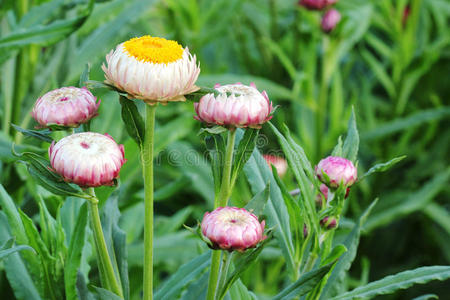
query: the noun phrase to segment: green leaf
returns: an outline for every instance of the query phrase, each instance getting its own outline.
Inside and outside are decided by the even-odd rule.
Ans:
[[[431,266],[427,267],[423,267],[412,270],[405,271],[394,275],[391,275],[377,281],[372,282],[364,286],[359,287],[351,291],[332,298],[333,300],[344,299],[351,299],[367,297],[373,297],[377,295],[381,295],[390,294],[400,289],[405,289],[410,287],[415,284],[424,284],[433,280],[438,280],[443,281],[450,278],[450,266]]]
[[[294,258],[295,256],[290,227],[289,215],[280,190],[266,162],[259,151],[255,150],[247,163],[244,167],[244,171],[249,182],[253,193],[256,194],[265,189],[266,185],[270,183],[270,196],[265,209],[266,221],[269,228],[275,227],[274,236],[277,239],[286,261],[289,270],[294,274],[295,266]]]
[[[445,207],[432,202],[425,207],[424,212],[429,218],[441,226],[447,233],[450,237],[450,214]]]
[[[263,213],[270,195],[270,182],[268,182],[264,190],[263,190],[257,194],[249,201],[245,207],[245,209],[246,209],[254,214],[258,217],[261,217]]]
[[[87,83],[89,80],[90,68],[90,64],[88,63],[86,63],[85,68],[81,74],[80,76],[79,85],[80,89],[82,87],[85,87]]]
[[[41,298],[37,290],[33,280],[21,256],[17,253],[14,253],[6,257],[2,261],[6,275],[16,298],[21,299],[40,300]],[[8,223],[7,219],[4,213],[0,211],[0,241],[3,241],[12,237],[8,231],[8,227],[12,227]],[[28,251],[24,251],[21,255],[29,254],[36,258],[36,256]],[[0,191],[4,188],[0,186]]]
[[[337,145],[335,147],[333,150],[331,155],[333,156],[337,156],[342,157],[343,155],[343,144],[341,136],[339,136]]]
[[[85,281],[84,276],[82,272],[78,271],[77,274],[77,279],[76,284],[77,294],[79,298],[79,300],[95,300],[94,296],[93,295],[88,289]]]
[[[228,293],[229,297],[230,300],[253,300],[257,299],[255,295],[253,293],[249,292],[247,288],[242,282],[239,278],[231,287]],[[227,297],[224,298],[227,299]]]
[[[222,299],[233,284],[240,276],[247,269],[256,262],[256,260],[263,249],[268,243],[272,236],[272,232],[269,232],[266,239],[262,242],[254,249],[248,250],[240,257],[234,262],[236,267],[232,274],[228,276],[228,277],[223,287],[217,292],[219,296],[218,299]]]
[[[51,166],[46,158],[35,153],[29,152],[25,152],[21,154],[14,154],[26,161],[30,175],[35,179],[38,183],[49,191],[57,195],[68,196],[72,196],[84,198],[89,198],[88,195],[84,194],[78,186],[72,185],[64,181],[62,177],[58,174],[51,171]]]
[[[348,251],[342,255],[338,261],[333,269],[323,290],[322,291],[320,299],[329,299],[333,291],[340,285],[348,270],[349,270],[356,255],[359,243],[360,236],[363,224],[364,224],[373,208],[379,199],[375,199],[367,209],[362,214],[352,230],[347,236],[342,245],[348,249]]]
[[[122,300],[122,298],[110,291],[102,288],[96,287],[94,287],[94,288],[98,295],[100,300]]]
[[[0,249],[0,260],[4,259],[5,258],[10,255],[19,251],[26,250],[30,250],[34,252],[34,249],[26,245],[14,246],[13,247],[15,239],[14,238],[10,238]]]
[[[184,287],[191,281],[199,275],[209,266],[211,257],[211,250],[197,257],[185,264],[180,267],[163,285],[160,290],[155,293],[154,298],[160,300],[167,299],[167,300],[176,298],[181,292]]]
[[[418,297],[416,297],[411,300],[424,300],[435,299],[439,299],[439,297],[437,295],[433,294],[426,294]]]
[[[359,180],[361,180],[374,173],[379,172],[383,172],[389,169],[399,162],[406,158],[406,155],[398,157],[397,157],[390,160],[388,162],[382,163],[377,164],[369,169]]]
[[[387,66],[385,66],[376,59],[373,54],[372,54],[368,51],[363,49],[362,51],[361,49],[361,54],[364,59],[372,70],[375,75],[386,91],[389,95],[389,97],[393,99],[396,95],[396,91],[395,86],[393,82],[390,77],[385,70]]]
[[[299,185],[302,196],[302,205],[305,210],[306,223],[307,223],[308,228],[312,228],[314,232],[318,232],[318,229],[315,204],[315,194],[313,193],[314,173],[312,168],[303,150],[300,145],[296,144],[290,136],[287,127],[286,130],[286,138],[281,134],[273,124],[269,123],[273,132],[275,133],[283,151],[286,156],[288,163]]]
[[[373,140],[385,137],[393,134],[397,132],[413,128],[428,122],[435,121],[445,118],[450,116],[450,109],[449,105],[444,107],[436,108],[434,109],[422,110],[407,117],[403,118],[396,119],[392,121],[379,125],[374,129],[367,131],[362,134],[362,139],[366,141]]]
[[[343,157],[348,159],[354,162],[356,161],[358,152],[359,144],[359,135],[357,129],[354,109],[352,106],[352,111],[350,119],[348,123],[348,130],[346,138],[343,145],[342,154]]]
[[[144,140],[145,131],[145,127],[143,119],[138,110],[136,105],[133,101],[126,98],[127,97],[120,96],[120,103],[122,107],[122,118],[126,129],[131,138],[142,148]]]
[[[325,265],[333,262],[338,260],[346,251],[347,253],[347,248],[343,245],[338,245],[334,247],[331,252],[327,257],[321,264],[321,265]]]
[[[208,128],[210,127],[201,128],[199,134],[200,135],[205,133],[212,134],[220,134],[227,131],[228,129],[224,127],[217,125],[213,127]]]
[[[424,184],[421,189],[411,192],[409,196],[399,203],[384,209],[375,211],[373,215],[368,220],[364,228],[365,230],[370,231],[377,227],[388,223],[393,220],[412,213],[413,212],[423,209],[444,187],[448,185],[448,181],[450,177],[450,167],[444,171],[435,175],[433,178]]]
[[[11,124],[12,127],[16,130],[22,133],[23,135],[36,138],[39,140],[49,143],[51,143],[54,141],[52,137],[50,136],[51,132],[49,129],[39,130],[32,130],[24,129],[14,124]]]
[[[235,182],[237,177],[250,157],[254,150],[256,145],[256,138],[257,140],[259,130],[255,129],[248,128],[246,129],[242,138],[240,141],[235,154],[233,162],[231,182],[232,186],[233,186]]]
[[[213,134],[215,135],[210,135],[205,137],[205,144],[209,154],[214,182],[214,187],[215,195],[219,195],[221,185],[223,168],[224,164],[225,154],[225,142],[222,136],[218,134]]]
[[[274,297],[273,296],[272,300],[287,300],[304,295],[313,289],[322,279],[330,270],[333,266],[334,262],[333,262],[324,266],[306,273],[301,276],[298,280],[287,287]]]
[[[70,300],[73,299],[75,300],[78,299],[77,288],[77,278],[78,270],[80,267],[81,261],[82,251],[84,247],[86,231],[87,227],[87,203],[84,203],[79,210],[75,227],[71,236],[66,263],[64,270],[64,278],[66,298]]]
[[[94,0],[90,0],[87,8],[85,9],[79,10],[80,14],[74,18],[65,20],[58,20],[46,25],[40,24],[27,27],[22,27],[18,26],[14,31],[0,39],[0,48],[8,48],[9,51],[31,44],[37,44],[47,46],[66,38],[69,35],[81,27],[91,12],[94,4]]]

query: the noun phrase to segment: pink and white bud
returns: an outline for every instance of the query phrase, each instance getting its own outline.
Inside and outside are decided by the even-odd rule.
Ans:
[[[315,172],[320,181],[326,184],[330,188],[337,188],[341,183],[345,186],[350,187],[357,179],[357,171],[355,167],[352,162],[344,158],[335,156],[329,156],[329,157],[322,159],[315,168]],[[327,179],[323,173],[325,173],[328,177]]]
[[[333,229],[337,227],[337,222],[336,218],[326,216],[328,217],[324,217],[321,221],[320,219],[320,225],[324,228],[328,230],[329,230]]]
[[[48,151],[50,162],[53,169],[63,177],[65,181],[71,182],[83,187],[95,187],[105,185],[113,185],[115,181],[119,176],[119,172],[122,166],[125,162],[123,145],[118,145],[111,136],[92,132],[85,132],[70,135],[61,139],[57,143],[53,142]]]
[[[31,113],[33,117],[40,125],[40,127],[47,127],[53,125],[68,127],[77,127],[81,124],[87,122],[94,117],[98,115],[98,109],[101,101],[96,102],[97,98],[86,88],[68,87],[63,87],[51,91],[38,98]]]
[[[335,9],[329,9],[324,15],[321,22],[321,27],[324,32],[327,33],[331,32],[337,25],[340,22],[341,18],[341,14]]]
[[[194,118],[205,123],[245,128],[245,127],[260,128],[262,124],[268,121],[272,118],[273,106],[265,91],[259,92],[253,83],[249,86],[239,83],[221,86],[217,84],[214,88],[220,93],[216,97],[214,93],[210,93],[203,96],[198,103],[193,103],[197,114]]]
[[[214,248],[232,251],[235,250],[242,252],[249,248],[255,247],[258,243],[266,238],[263,234],[264,233],[265,221],[259,222],[257,217],[243,208],[231,207],[220,207],[209,213],[210,212],[206,212],[201,223],[202,234],[209,239],[213,244]]]
[[[284,158],[277,156],[265,154],[264,153],[263,157],[271,169],[271,165],[274,165],[275,169],[276,168],[278,176],[281,177],[282,177],[286,174],[288,166],[287,162]]]
[[[336,0],[300,0],[298,4],[310,10],[321,10],[328,6],[335,4],[338,1]]]

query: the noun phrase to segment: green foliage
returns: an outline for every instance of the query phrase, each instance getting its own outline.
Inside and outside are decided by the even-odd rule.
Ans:
[[[433,280],[447,280],[450,276],[450,267],[446,266],[432,266],[428,267],[423,267],[413,270],[403,272],[393,275],[391,275],[379,280],[357,288],[349,292],[345,293],[331,299],[353,299],[356,297],[371,297],[373,296],[392,293],[399,289],[404,289],[416,284],[423,284]]]

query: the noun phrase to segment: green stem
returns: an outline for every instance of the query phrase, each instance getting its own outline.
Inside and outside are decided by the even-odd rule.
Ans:
[[[236,133],[236,129],[230,129],[228,132],[227,146],[225,155],[224,168],[222,176],[221,191],[220,189],[219,195],[215,202],[214,208],[221,206],[226,206],[229,198],[231,194],[231,173],[233,160],[234,146]]]
[[[234,252],[226,253],[228,252],[224,251],[223,254],[224,257],[218,287],[218,292],[222,294],[222,295],[218,294],[217,296],[216,294],[216,299],[222,300],[226,294],[226,290],[222,293],[222,291],[226,282],[228,271],[232,260],[232,256]]]
[[[99,213],[98,204],[98,200],[95,195],[93,188],[91,188],[90,193],[92,197],[89,203],[89,213],[97,251],[97,255],[99,260],[99,268],[103,274],[108,287],[111,291],[119,296],[123,299],[123,295],[122,290],[116,278],[113,266],[108,252],[106,243],[102,229]]]
[[[154,197],[153,161],[154,141],[155,113],[156,109],[156,105],[146,105],[145,132],[144,143],[141,152],[141,158],[143,166],[143,171],[145,195],[145,211],[144,234],[144,263],[143,270],[144,276],[143,281],[144,295],[143,300],[149,300],[153,299],[153,239]]]
[[[228,134],[227,146],[225,156],[224,169],[222,175],[222,179],[221,188],[219,194],[215,199],[214,204],[214,209],[220,206],[226,206],[231,192],[231,174],[233,158],[234,146],[235,141],[236,129],[229,129]],[[214,250],[212,254],[211,263],[211,267],[209,279],[208,289],[207,296],[207,300],[214,300],[216,292],[219,275],[220,266],[220,262],[221,250]]]
[[[326,74],[326,64],[328,63],[325,55],[322,61],[322,70],[320,87],[319,94],[318,104],[316,108],[316,149],[317,161],[321,157],[322,153],[322,141],[324,138],[324,128],[327,109],[327,102],[328,82]]]

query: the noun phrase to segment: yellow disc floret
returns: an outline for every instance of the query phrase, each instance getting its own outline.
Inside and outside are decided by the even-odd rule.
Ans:
[[[128,55],[142,62],[149,62],[157,64],[165,64],[170,63],[182,58],[183,50],[182,46],[175,41],[171,40],[167,40],[163,38],[157,37],[152,37],[147,35],[137,38],[133,38],[123,43],[123,46]]]

